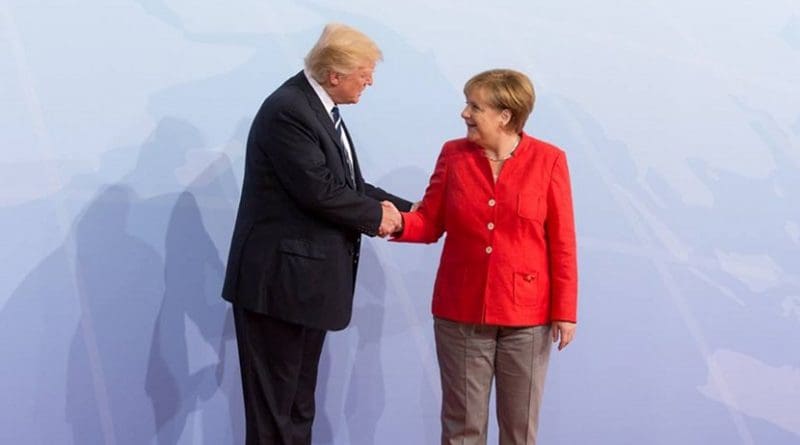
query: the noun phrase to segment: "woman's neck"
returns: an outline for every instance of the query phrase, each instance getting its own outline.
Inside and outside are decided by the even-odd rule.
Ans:
[[[502,161],[510,158],[520,142],[521,136],[517,134],[503,134],[498,139],[496,143],[484,147],[484,152],[487,157],[488,158],[493,161]]]

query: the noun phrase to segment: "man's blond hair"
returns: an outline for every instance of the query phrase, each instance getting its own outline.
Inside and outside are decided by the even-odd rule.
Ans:
[[[374,64],[382,60],[382,54],[376,43],[363,33],[347,25],[336,23],[331,23],[326,25],[314,47],[310,50],[305,59],[305,67],[314,79],[321,84],[327,84],[329,73],[334,72],[348,74],[362,66]]]

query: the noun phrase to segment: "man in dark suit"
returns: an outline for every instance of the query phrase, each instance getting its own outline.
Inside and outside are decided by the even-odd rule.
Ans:
[[[409,211],[411,203],[364,182],[352,142],[337,105],[357,103],[363,90],[371,84],[375,64],[383,58],[377,45],[363,33],[344,25],[329,24],[305,59],[305,69],[284,83],[264,101],[253,122],[248,139],[242,193],[227,266],[223,297],[233,303],[245,402],[247,444],[310,444],[318,364],[326,331],[343,329],[350,322],[361,234],[385,236],[400,229],[403,223],[398,209]]]

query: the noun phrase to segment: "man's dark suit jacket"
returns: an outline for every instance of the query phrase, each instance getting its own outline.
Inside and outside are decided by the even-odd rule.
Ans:
[[[379,201],[390,200],[402,211],[410,210],[411,203],[364,182],[353,148],[352,153],[356,180],[354,185],[349,175],[343,146],[332,121],[304,74],[300,72],[288,80],[264,101],[254,120],[248,137],[242,194],[231,244],[223,292],[223,297],[239,307],[286,321],[317,329],[336,330],[344,328],[350,321],[361,234],[376,235],[383,213]]]

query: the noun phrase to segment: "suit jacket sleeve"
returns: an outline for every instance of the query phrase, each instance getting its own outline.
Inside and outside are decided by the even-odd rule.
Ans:
[[[387,200],[391,202],[402,212],[406,212],[410,211],[412,204],[411,202],[383,190],[368,183],[364,182],[365,191],[366,195],[380,201]]]
[[[554,163],[547,195],[547,213],[545,227],[547,238],[551,287],[551,320],[576,322],[577,294],[577,267],[575,229],[570,181],[566,157],[561,153]]]
[[[445,196],[447,172],[447,159],[446,152],[447,146],[445,146],[440,154],[421,203],[416,212],[403,213],[404,225],[403,231],[392,239],[394,241],[405,242],[432,243],[437,241],[445,231]]]
[[[381,221],[382,209],[378,201],[348,187],[342,178],[337,178],[327,166],[325,157],[316,134],[307,125],[306,118],[296,111],[288,108],[276,113],[272,119],[267,119],[260,128],[267,137],[259,137],[260,148],[275,166],[275,173],[282,185],[301,208],[327,221],[371,235],[376,235]]]

